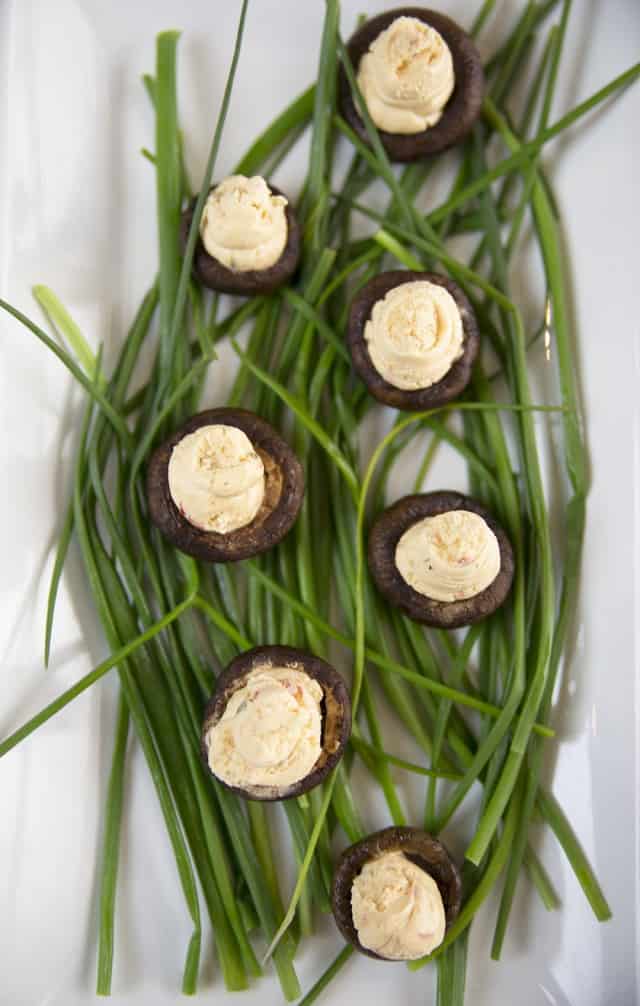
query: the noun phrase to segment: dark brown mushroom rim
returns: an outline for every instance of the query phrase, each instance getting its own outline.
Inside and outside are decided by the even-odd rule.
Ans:
[[[366,22],[348,41],[347,50],[356,76],[361,59],[381,32],[400,16],[414,17],[438,31],[450,49],[454,66],[455,86],[439,121],[433,126],[416,134],[400,134],[379,130],[380,139],[390,159],[399,162],[409,162],[439,153],[459,143],[468,133],[480,113],[485,89],[484,76],[480,56],[473,41],[461,27],[441,13],[420,7],[406,7],[386,12]],[[365,143],[369,143],[368,135],[343,66],[339,70],[339,101],[344,118]]]
[[[342,677],[330,664],[306,651],[291,647],[275,645],[258,647],[240,654],[228,666],[217,679],[216,688],[205,710],[201,738],[201,755],[210,773],[206,740],[207,733],[220,719],[233,693],[244,685],[249,674],[256,669],[268,666],[294,666],[319,683],[323,691],[322,708],[322,751],[311,772],[303,779],[286,787],[256,786],[233,786],[220,779],[220,783],[237,794],[253,800],[269,801],[282,800],[301,795],[320,784],[340,760],[351,731],[351,706],[348,690]]]
[[[304,474],[300,463],[290,447],[264,419],[245,409],[217,408],[204,411],[192,417],[152,454],[147,471],[147,495],[150,517],[165,537],[180,550],[199,559],[214,562],[238,561],[259,554],[275,546],[288,532],[297,518],[304,494]],[[264,501],[254,519],[247,525],[225,534],[204,530],[193,525],[176,506],[170,492],[168,478],[169,460],[174,447],[183,437],[205,425],[223,424],[239,428],[245,433],[263,462],[265,477]]]
[[[449,629],[472,624],[487,617],[503,604],[511,587],[514,573],[514,558],[512,546],[504,530],[486,508],[471,498],[457,492],[441,491],[406,496],[384,511],[376,520],[369,535],[368,548],[369,569],[379,590],[391,603],[404,611],[411,619],[425,624]],[[402,534],[417,521],[453,510],[467,510],[481,516],[496,536],[500,551],[500,569],[495,579],[486,589],[466,600],[447,602],[431,599],[414,590],[402,577],[395,562],[396,547]]]
[[[287,197],[288,202],[285,208],[287,227],[287,242],[279,259],[270,267],[260,270],[235,271],[228,268],[207,252],[200,236],[198,236],[193,261],[192,272],[201,283],[211,289],[219,292],[244,296],[251,296],[271,293],[285,284],[295,272],[299,262],[301,250],[301,234],[297,218]],[[183,251],[186,245],[196,203],[195,197],[182,214],[180,231]],[[278,195],[286,195],[268,182],[271,193]],[[213,185],[210,192],[217,186]]]
[[[372,395],[379,401],[398,409],[410,411],[422,411],[445,404],[460,395],[471,379],[473,366],[478,353],[480,340],[477,321],[470,303],[461,288],[447,277],[435,273],[394,270],[382,273],[370,280],[355,296],[351,305],[347,334],[347,341],[354,367]],[[371,359],[364,333],[375,303],[383,299],[390,290],[405,283],[425,281],[442,286],[451,294],[460,312],[464,334],[462,355],[454,363],[441,380],[426,388],[414,390],[406,390],[398,388],[386,381],[375,367]]]
[[[352,918],[351,895],[353,882],[366,864],[385,853],[399,851],[430,875],[437,884],[445,910],[446,930],[450,928],[460,910],[462,891],[461,877],[458,868],[441,842],[427,833],[415,827],[389,827],[368,836],[343,851],[336,866],[332,888],[332,909],[336,923],[345,939],[364,955],[380,960],[389,960],[362,946]]]

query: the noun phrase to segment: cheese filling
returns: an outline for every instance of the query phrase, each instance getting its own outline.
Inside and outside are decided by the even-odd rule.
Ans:
[[[383,298],[375,303],[364,330],[364,336],[372,363],[384,380],[395,387],[404,390],[415,390],[427,388],[440,381],[463,354],[464,332],[460,311],[453,297],[445,287],[425,280],[418,280],[399,284],[391,289]]]
[[[248,676],[245,684],[233,693],[220,720],[208,731],[205,740],[210,768],[216,776],[231,785],[285,787],[300,781],[310,773],[321,754],[322,710],[323,691],[321,686],[305,672],[295,667],[264,666],[254,669]]]
[[[284,196],[272,194],[265,180],[260,175],[248,178],[242,175],[233,175],[221,182],[209,195],[206,201],[200,224],[201,239],[207,252],[227,268],[235,271],[264,270],[274,265],[282,255],[287,242],[288,230],[285,209],[287,201]]]
[[[373,122],[379,129],[396,134],[417,134],[433,126],[440,120],[445,106],[453,91],[455,83],[453,61],[450,49],[440,34],[433,28],[414,17],[400,16],[378,35],[360,61],[357,82]]]
[[[183,437],[173,448],[168,464],[168,478],[170,495],[183,516],[193,525],[203,530],[226,534],[249,524],[260,510],[264,497],[265,487],[264,464],[246,434],[237,427],[223,424],[213,424],[201,427],[194,432]]]
[[[454,510],[420,520],[407,529],[397,543],[395,554],[396,565],[403,579],[420,594],[437,601],[450,602],[468,599],[482,592],[493,582],[500,570],[500,550],[497,537],[480,515],[467,510]]]
[[[359,875],[354,880],[351,893],[352,918],[361,945],[382,957],[393,960],[412,960],[429,954],[441,944],[445,933],[446,921],[443,901],[437,884],[427,872],[407,858],[401,851],[385,853],[366,863]]]

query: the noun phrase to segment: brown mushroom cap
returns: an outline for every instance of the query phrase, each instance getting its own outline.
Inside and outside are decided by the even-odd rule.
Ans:
[[[322,751],[311,772],[304,778],[285,787],[259,786],[234,786],[218,778],[221,784],[240,795],[253,800],[270,801],[281,800],[299,796],[321,783],[341,758],[351,730],[351,705],[348,690],[342,677],[330,664],[306,651],[291,647],[274,645],[258,647],[238,655],[218,677],[215,690],[205,710],[201,738],[201,754],[207,769],[211,772],[205,740],[208,730],[220,720],[233,693],[243,686],[252,671],[266,666],[291,667],[301,670],[320,685],[324,693],[322,703]]]
[[[393,270],[379,274],[366,283],[353,299],[351,306],[347,334],[347,342],[355,369],[367,386],[370,393],[378,400],[397,409],[412,411],[423,411],[445,404],[460,395],[470,381],[473,367],[479,348],[479,333],[477,321],[470,303],[463,291],[454,281],[442,275],[429,272],[415,272],[404,270]],[[451,294],[460,312],[464,335],[462,356],[455,362],[441,380],[426,388],[412,390],[400,389],[386,381],[373,365],[364,334],[366,324],[370,317],[375,303],[383,299],[389,291],[402,284],[417,281],[425,281],[442,286]]]
[[[486,508],[468,496],[453,491],[442,491],[406,496],[385,510],[376,520],[369,535],[368,550],[369,569],[380,592],[394,605],[402,609],[411,619],[428,625],[446,628],[454,628],[472,624],[490,615],[505,601],[511,586],[514,573],[514,558],[512,546],[504,530]],[[403,532],[420,520],[453,510],[466,510],[480,515],[496,536],[500,551],[500,569],[495,579],[486,589],[466,600],[444,602],[429,598],[418,592],[406,582],[400,573],[395,561],[396,546]]]
[[[296,271],[301,253],[301,236],[298,220],[287,196],[285,211],[287,226],[287,242],[279,259],[270,267],[260,270],[235,271],[228,268],[207,252],[199,235],[197,240],[192,267],[193,274],[202,284],[215,291],[245,296],[251,296],[271,293],[285,284]],[[195,197],[182,213],[180,231],[184,251],[186,245],[196,203]],[[274,195],[285,195],[279,189],[267,182],[270,190]],[[210,192],[217,186],[213,185]]]
[[[345,939],[362,953],[379,960],[389,960],[362,946],[353,921],[351,902],[352,884],[366,863],[388,852],[402,852],[415,864],[425,870],[436,882],[442,898],[445,911],[446,929],[448,930],[459,913],[462,894],[462,885],[459,870],[440,841],[418,828],[392,826],[372,834],[343,851],[336,866],[332,888],[332,909],[336,923]]]
[[[366,22],[348,41],[347,50],[356,75],[362,57],[381,32],[400,16],[414,17],[438,31],[451,51],[455,78],[454,90],[443,110],[442,118],[433,126],[416,134],[400,134],[379,130],[380,139],[390,159],[399,162],[409,162],[438,153],[460,142],[467,134],[480,113],[485,89],[484,75],[480,56],[472,39],[459,25],[441,13],[420,7],[406,7],[386,12]],[[359,113],[344,69],[341,65],[339,73],[339,100],[343,116],[363,141],[369,143],[366,127]]]
[[[163,534],[180,550],[199,559],[215,562],[237,561],[256,555],[273,547],[286,535],[296,520],[304,495],[304,474],[300,463],[290,447],[264,419],[247,410],[231,408],[216,408],[198,413],[186,422],[152,453],[147,470],[147,495],[150,517]],[[226,534],[201,529],[192,524],[180,511],[174,502],[169,489],[168,466],[174,446],[185,436],[204,426],[216,424],[235,426],[245,433],[263,462],[265,477],[265,495],[259,511],[250,523]]]

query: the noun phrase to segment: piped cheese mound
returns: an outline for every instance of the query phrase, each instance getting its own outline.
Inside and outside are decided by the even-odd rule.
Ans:
[[[323,692],[321,685],[303,671],[295,667],[264,666],[256,668],[247,676],[246,683],[233,693],[220,720],[209,730],[205,740],[210,768],[215,775],[230,785],[286,787],[302,780],[311,772],[321,753],[322,716],[321,707]]]
[[[351,894],[352,919],[361,945],[384,958],[395,960],[413,960],[430,953],[440,945],[444,937],[446,922],[443,901],[437,884],[427,872],[407,858],[401,851],[385,853],[366,864],[353,882]]]
[[[288,230],[285,209],[288,200],[283,196],[273,194],[263,177],[257,176],[248,178],[242,175],[235,175],[227,178],[213,189],[206,201],[200,224],[201,239],[207,252],[230,270],[241,272],[252,270],[264,270],[274,265],[282,255],[287,242]]]
[[[464,331],[460,311],[453,297],[445,287],[425,280],[417,280],[399,284],[394,287],[380,300],[375,303],[364,330],[364,336],[372,363],[384,380],[395,387],[404,390],[426,389],[441,380],[463,353]]]
[[[400,16],[378,35],[360,61],[357,81],[374,124],[380,129],[394,134],[417,134],[433,126],[440,120],[445,106],[453,91],[455,83],[454,69],[451,51],[438,31],[414,17]]]
[[[183,437],[173,448],[168,465],[168,480],[171,497],[185,518],[193,525],[204,530],[226,534],[249,524],[257,514],[264,499],[265,483],[263,462],[245,433],[237,427],[223,424],[213,424],[201,427],[194,432]]]
[[[450,602],[469,599],[486,589],[498,575],[500,568],[500,550],[497,537],[480,515],[466,510],[454,510],[420,520],[404,531],[397,544],[395,554],[396,565],[403,579],[418,593],[437,601]]]

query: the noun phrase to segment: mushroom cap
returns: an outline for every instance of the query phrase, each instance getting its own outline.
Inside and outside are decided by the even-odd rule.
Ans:
[[[151,520],[176,548],[198,559],[214,562],[238,561],[259,554],[275,546],[288,532],[297,518],[304,496],[304,474],[301,464],[289,446],[265,420],[248,410],[229,408],[215,408],[198,413],[189,419],[152,453],[147,470],[147,497]],[[204,426],[216,424],[235,426],[245,433],[263,462],[265,477],[265,495],[260,509],[250,524],[225,534],[201,529],[189,522],[175,504],[170,492],[168,478],[169,461],[174,446],[185,436]]]
[[[235,271],[228,268],[206,251],[200,235],[197,240],[193,260],[192,272],[201,283],[211,289],[219,292],[244,296],[252,296],[271,293],[288,282],[297,269],[301,252],[301,236],[299,224],[295,213],[287,196],[285,211],[287,226],[287,242],[279,259],[270,267],[260,270]],[[195,196],[181,215],[180,231],[183,251],[186,245],[197,199]],[[286,195],[280,190],[267,181],[270,191],[275,195]],[[210,192],[217,186],[212,185]]]
[[[429,625],[449,629],[472,624],[492,614],[505,601],[512,583],[514,572],[514,558],[512,546],[505,532],[492,515],[483,505],[463,494],[451,490],[405,496],[381,513],[371,528],[368,544],[368,561],[371,574],[378,588],[390,603],[402,609],[411,619]],[[395,562],[396,546],[403,533],[417,521],[453,510],[467,510],[482,517],[497,538],[500,552],[500,571],[486,589],[467,599],[448,602],[429,598],[419,593],[404,580]]]
[[[407,7],[388,11],[373,18],[356,31],[347,44],[347,50],[356,75],[361,59],[375,39],[397,18],[402,16],[413,17],[437,30],[450,49],[454,66],[455,86],[438,122],[421,132],[407,135],[378,130],[381,141],[390,159],[399,162],[410,162],[439,153],[464,140],[480,113],[485,91],[485,82],[480,55],[472,39],[457,23],[439,12],[419,7]],[[340,105],[344,118],[365,143],[369,143],[366,127],[359,113],[344,67],[340,66],[338,90]]]
[[[340,760],[351,731],[351,705],[348,690],[342,677],[334,667],[309,652],[288,646],[272,645],[257,647],[239,654],[218,677],[215,690],[205,708],[201,738],[201,754],[208,771],[225,787],[240,795],[253,800],[272,801],[296,797],[319,785]],[[234,786],[215,776],[210,767],[205,739],[209,729],[219,721],[233,693],[242,687],[251,671],[266,665],[283,667],[295,665],[320,685],[323,691],[322,710],[322,752],[309,774],[297,782],[284,787],[260,786]]]
[[[406,270],[393,270],[378,274],[364,285],[354,298],[351,305],[347,333],[347,343],[354,367],[372,395],[379,401],[398,409],[409,411],[423,411],[445,404],[460,395],[471,379],[473,366],[478,353],[480,341],[478,325],[472,306],[462,289],[454,281],[442,275],[429,272],[414,272]],[[427,388],[408,390],[395,387],[378,372],[371,359],[364,334],[366,324],[370,317],[375,303],[383,299],[390,290],[405,283],[425,281],[444,287],[453,298],[460,312],[464,335],[462,355],[442,378]]]
[[[407,858],[430,874],[438,886],[445,910],[446,930],[450,928],[460,910],[462,894],[462,884],[459,870],[446,849],[439,840],[418,828],[393,826],[371,834],[343,851],[335,868],[332,889],[332,909],[336,923],[345,939],[363,954],[379,960],[389,960],[361,945],[353,920],[351,904],[351,893],[353,882],[366,863],[385,853],[399,851],[405,854]]]

